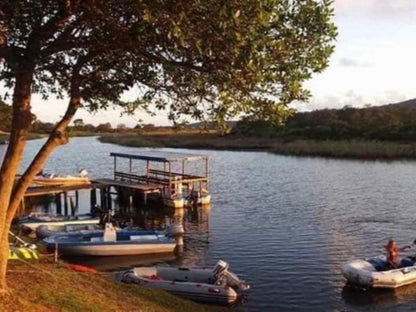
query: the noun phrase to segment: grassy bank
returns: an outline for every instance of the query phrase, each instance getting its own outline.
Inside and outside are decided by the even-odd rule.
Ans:
[[[111,311],[136,311],[151,312],[155,311],[206,312],[227,311],[227,308],[201,305],[180,299],[162,291],[152,290],[134,285],[126,285],[113,281],[109,276],[100,274],[79,273],[67,270],[66,265],[58,265],[50,263],[38,263],[30,265],[22,263],[11,262],[7,277],[11,295],[0,299],[0,311]]]
[[[382,141],[327,141],[305,140],[284,141],[280,139],[263,137],[249,137],[238,135],[234,135],[220,136],[216,134],[181,134],[176,135],[108,135],[98,138],[102,142],[137,147],[165,147],[199,149],[244,150],[258,150],[270,152],[278,154],[302,156],[313,156],[339,158],[364,159],[383,159],[387,160],[402,159],[416,159],[416,143],[405,143]]]
[[[0,144],[4,144],[5,142],[9,140],[9,134],[4,132],[0,132]],[[44,137],[45,137],[45,135],[36,133],[30,133],[28,134],[28,138],[29,140],[38,139]]]

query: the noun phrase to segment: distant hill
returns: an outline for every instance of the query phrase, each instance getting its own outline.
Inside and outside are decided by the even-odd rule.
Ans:
[[[380,106],[382,107],[391,107],[408,108],[416,108],[416,99],[410,99],[412,100],[408,100],[396,103],[384,105]]]
[[[7,105],[7,104],[0,100],[0,131],[4,131],[6,132],[10,131],[12,116],[12,110],[11,106]]]
[[[361,108],[356,108],[348,106],[341,109],[325,109],[308,112],[299,112],[290,117],[284,127],[275,127],[263,121],[240,121],[232,132],[245,135],[282,138],[286,140],[299,139],[328,140],[375,140],[398,141],[416,141],[416,99],[381,106],[373,106]]]

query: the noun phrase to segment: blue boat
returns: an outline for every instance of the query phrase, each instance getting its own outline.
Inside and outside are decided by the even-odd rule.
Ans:
[[[175,240],[166,236],[163,232],[155,231],[147,231],[143,230],[137,231],[128,231],[126,230],[116,231],[111,223],[107,223],[104,231],[85,233],[78,233],[63,235],[55,235],[45,238],[43,241],[50,250],[57,248],[59,253],[65,255],[107,256],[142,255],[146,254],[167,253],[173,252],[176,245]]]

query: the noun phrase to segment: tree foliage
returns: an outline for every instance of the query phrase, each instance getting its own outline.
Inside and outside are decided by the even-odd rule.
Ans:
[[[283,106],[296,99],[306,100],[309,94],[301,85],[313,73],[322,71],[328,65],[328,59],[333,50],[333,41],[337,31],[330,20],[332,13],[329,1],[300,0],[190,1],[55,1],[50,0],[22,1],[3,1],[0,5],[2,16],[2,28],[6,34],[1,55],[4,59],[0,79],[10,87],[14,85],[16,71],[23,66],[35,67],[33,91],[48,97],[51,93],[62,96],[70,94],[73,76],[79,76],[80,91],[84,107],[95,110],[114,104],[122,105],[130,112],[139,107],[148,108],[150,103],[159,108],[170,108],[170,118],[175,119],[180,115],[188,114],[195,118],[207,117],[224,120],[239,114],[247,114],[279,122]],[[141,95],[134,101],[126,103],[119,100],[119,95],[134,85],[140,89]]]

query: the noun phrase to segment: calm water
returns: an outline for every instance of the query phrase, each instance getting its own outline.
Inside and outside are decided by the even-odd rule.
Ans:
[[[248,301],[241,307],[248,311],[331,311],[335,310],[356,311],[414,311],[416,307],[416,285],[403,288],[394,292],[369,292],[363,293],[343,288],[345,283],[340,271],[341,264],[350,259],[381,254],[383,245],[389,237],[395,237],[400,244],[410,244],[416,237],[416,162],[371,162],[288,157],[258,152],[197,151],[179,150],[194,153],[207,153],[211,155],[212,203],[210,208],[174,212],[167,210],[150,209],[140,210],[139,223],[149,228],[162,226],[165,221],[183,217],[187,233],[184,254],[178,258],[140,259],[143,263],[162,262],[185,265],[213,265],[219,258],[230,262],[232,270],[248,281],[252,287]],[[112,158],[108,156],[111,151],[137,151],[141,149],[99,143],[95,138],[75,138],[67,145],[59,149],[51,158],[45,169],[49,171],[72,173],[85,166],[93,177],[112,177]],[[25,165],[38,147],[41,141],[31,141],[28,147],[24,161]],[[111,259],[99,264],[114,264]],[[129,266],[127,261],[119,266]]]

